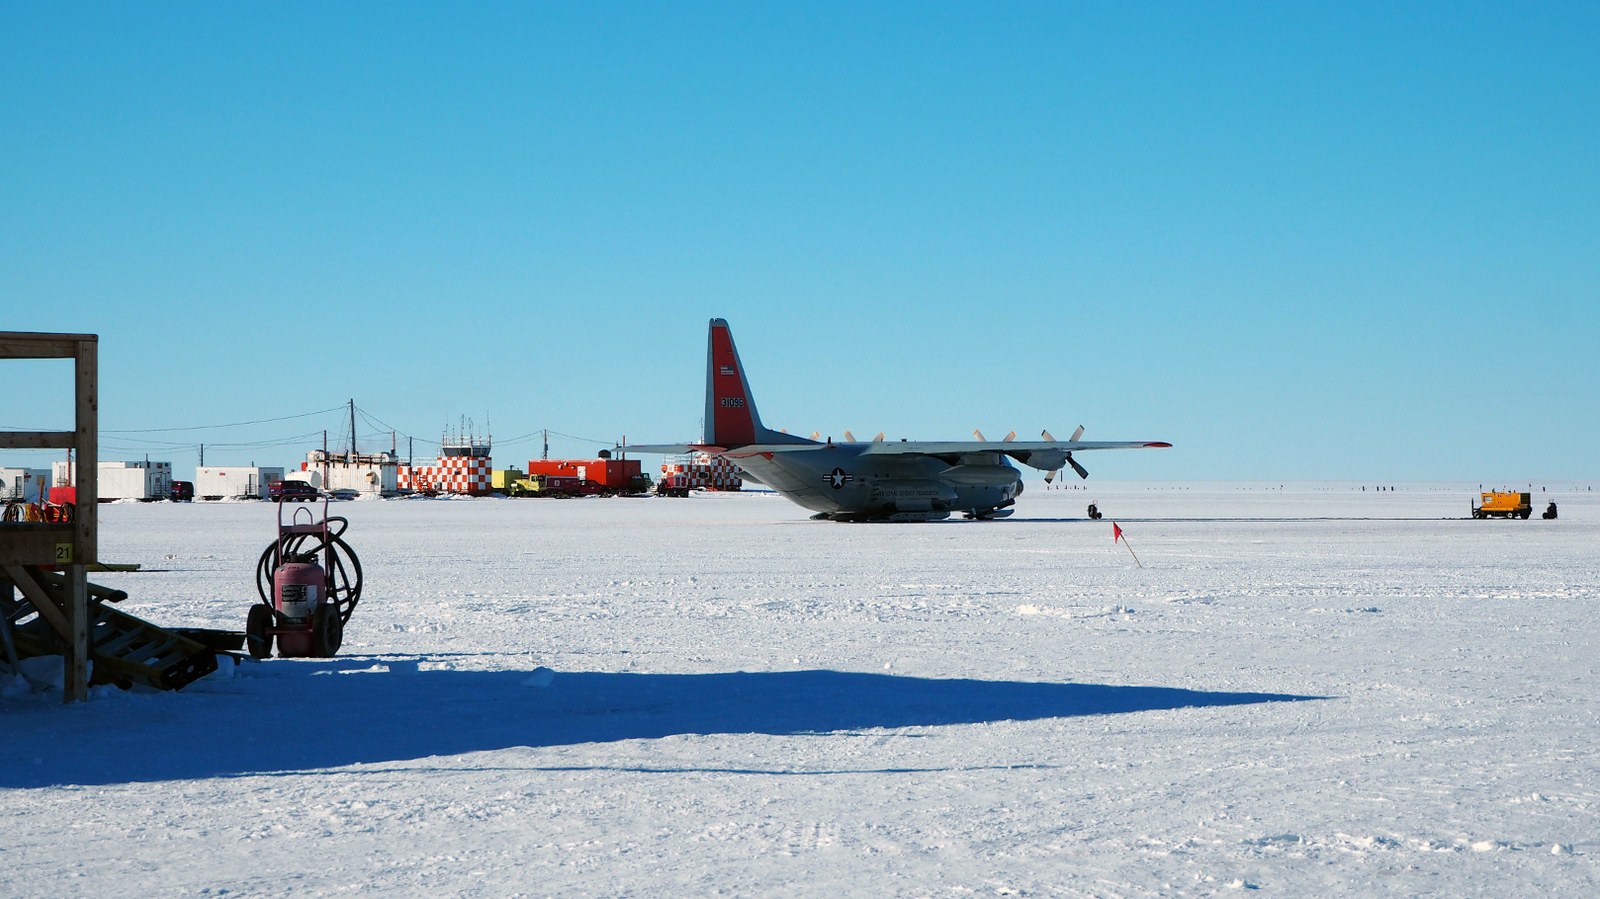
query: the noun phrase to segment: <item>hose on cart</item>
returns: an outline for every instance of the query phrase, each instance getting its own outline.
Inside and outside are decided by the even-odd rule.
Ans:
[[[360,599],[363,581],[362,569],[358,556],[340,536],[348,527],[347,519],[335,516],[326,519],[327,537],[326,542],[321,534],[305,533],[292,535],[284,541],[283,551],[289,555],[314,555],[319,564],[323,561],[323,549],[330,548],[331,569],[325,573],[329,581],[329,599],[334,602],[339,612],[341,624],[347,623]],[[261,602],[269,607],[273,605],[271,593],[273,574],[281,563],[279,542],[275,540],[263,552],[257,566],[257,586]]]

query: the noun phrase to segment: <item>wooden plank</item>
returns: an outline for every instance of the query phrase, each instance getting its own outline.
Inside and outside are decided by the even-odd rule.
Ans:
[[[63,702],[86,701],[90,675],[90,615],[87,565],[97,562],[98,496],[98,338],[80,335],[75,341],[75,427],[77,442],[76,510],[72,524],[75,531],[74,558],[66,570],[69,585],[67,607],[70,631]]]
[[[3,650],[4,658],[0,659],[13,674],[20,673],[20,657],[16,649],[12,634],[12,627],[9,612],[14,602],[15,588],[11,582],[0,583],[0,650]]]
[[[0,449],[62,449],[75,448],[78,434],[74,431],[40,431],[34,432],[12,431],[0,431]]]
[[[46,590],[24,566],[7,564],[2,566],[8,579],[12,582],[46,622],[65,640],[69,639],[71,632],[67,618]]]
[[[86,340],[97,340],[98,335],[0,331],[0,358],[26,359],[73,358],[77,356],[77,345]]]
[[[76,461],[77,466],[76,511],[73,523],[76,532],[74,564],[86,565],[98,562],[97,547],[98,525],[98,351],[97,337],[90,336],[77,341],[75,389],[76,397],[75,429],[77,434]]]
[[[68,552],[76,552],[78,539],[75,524],[22,523],[18,524],[0,524],[0,564],[47,565],[72,560],[59,558],[58,548],[65,547]]]
[[[60,597],[67,584],[67,576],[61,572],[39,571],[34,574],[41,585],[51,592],[52,596]],[[92,600],[105,600],[115,603],[120,602],[128,598],[128,594],[124,591],[92,583],[88,583],[88,589]],[[89,570],[95,570],[90,566],[84,566]]]
[[[90,677],[90,615],[85,565],[75,564],[66,568],[68,585],[66,603],[69,632],[64,681],[63,702],[86,702]]]
[[[145,639],[141,632],[136,630],[130,630],[119,633],[112,637],[97,640],[95,646],[96,651],[105,655],[118,656],[123,655],[126,649],[141,639]]]

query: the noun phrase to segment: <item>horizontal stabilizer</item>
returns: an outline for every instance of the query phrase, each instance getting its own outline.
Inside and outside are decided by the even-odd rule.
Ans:
[[[721,453],[725,448],[700,444],[631,444],[614,447],[615,452],[644,454],[681,455],[697,452]]]
[[[760,455],[769,455],[779,453],[806,452],[820,450],[828,448],[830,444],[818,443],[806,444],[753,444],[730,449],[719,448],[705,450],[734,459],[743,458]]]

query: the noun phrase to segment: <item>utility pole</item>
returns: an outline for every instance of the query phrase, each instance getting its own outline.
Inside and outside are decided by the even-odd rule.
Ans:
[[[349,399],[350,421],[350,451],[347,459],[347,463],[353,465],[355,460],[356,448],[356,427],[355,410],[353,398]]]
[[[543,434],[543,452],[541,458],[548,461],[548,429],[544,429]]]

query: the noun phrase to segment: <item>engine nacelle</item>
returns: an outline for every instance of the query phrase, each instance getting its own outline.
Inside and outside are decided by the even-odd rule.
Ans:
[[[1031,467],[1046,471],[1054,471],[1062,469],[1067,463],[1067,452],[1059,450],[1042,450],[1029,452],[1026,458],[1018,460]]]
[[[1020,478],[1019,472],[1014,468],[1005,464],[960,464],[943,470],[940,474],[941,479],[954,484],[965,486],[999,487],[1017,482]]]

